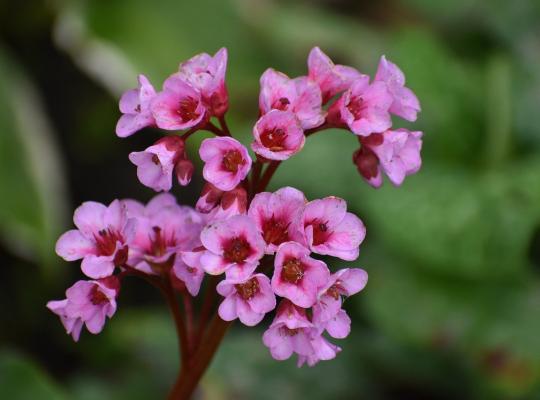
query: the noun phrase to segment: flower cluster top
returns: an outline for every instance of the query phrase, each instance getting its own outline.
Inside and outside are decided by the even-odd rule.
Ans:
[[[116,310],[116,301],[123,278],[130,275],[139,275],[197,297],[207,276],[206,285],[222,296],[217,312],[224,321],[238,320],[248,326],[258,325],[268,313],[276,310],[273,320],[263,335],[263,341],[275,359],[284,360],[297,353],[299,365],[332,359],[341,349],[326,338],[344,339],[350,332],[351,320],[342,306],[345,298],[361,291],[367,283],[367,273],[361,269],[351,268],[332,271],[320,256],[328,256],[350,261],[357,259],[366,231],[361,219],[347,211],[346,201],[335,196],[308,201],[302,192],[292,187],[284,187],[272,193],[264,190],[280,163],[302,150],[309,135],[330,128],[347,129],[357,136],[360,147],[353,153],[353,161],[361,176],[373,187],[380,187],[385,173],[394,185],[400,185],[407,175],[417,172],[420,167],[421,132],[392,128],[392,113],[409,121],[415,121],[421,107],[414,93],[406,87],[403,72],[383,56],[373,80],[352,67],[335,64],[316,46],[308,55],[308,75],[294,78],[272,69],[265,70],[260,79],[259,118],[254,125],[251,147],[256,156],[253,160],[247,148],[232,136],[224,119],[229,106],[226,83],[227,50],[222,48],[212,57],[204,52],[180,64],[178,71],[165,80],[159,93],[144,75],[140,75],[138,88],[127,91],[120,100],[121,117],[116,128],[117,136],[126,137],[148,126],[171,132],[143,151],[130,153],[129,160],[136,165],[140,182],[156,191],[170,191],[174,175],[181,186],[189,184],[195,168],[186,150],[186,142],[195,132],[207,130],[216,136],[202,141],[198,154],[204,163],[202,174],[206,182],[195,209],[179,205],[170,193],[160,193],[146,205],[133,200],[115,200],[109,206],[87,201],[75,211],[74,222],[77,228],[64,233],[57,242],[56,252],[67,261],[82,260],[81,270],[91,280],[78,282],[66,291],[66,300],[48,302],[48,307],[60,317],[68,333],[77,341],[84,324],[91,333],[98,333]]]

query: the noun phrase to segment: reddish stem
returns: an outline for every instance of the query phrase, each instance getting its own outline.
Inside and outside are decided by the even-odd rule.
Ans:
[[[225,119],[225,116],[222,116],[218,118],[223,133],[227,136],[231,136],[230,131],[228,127],[227,123]]]
[[[186,352],[189,357],[194,350],[194,323],[193,325],[194,318],[193,307],[192,303],[191,298],[188,292],[184,289],[181,293],[184,309],[186,316],[186,335],[187,347]]]
[[[281,161],[272,161],[268,166],[265,171],[260,181],[256,187],[256,189],[255,193],[259,193],[264,191],[268,185],[275,172],[281,163]]]
[[[178,345],[180,354],[181,362],[181,370],[183,370],[187,365],[189,361],[188,354],[188,349],[189,349],[187,333],[178,302],[173,289],[169,280],[165,284],[161,285],[161,289],[172,313],[179,341]]]

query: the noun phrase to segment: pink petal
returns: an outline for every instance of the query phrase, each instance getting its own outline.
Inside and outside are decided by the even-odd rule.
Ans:
[[[56,253],[67,261],[72,261],[80,259],[91,254],[95,254],[96,251],[94,242],[88,239],[78,230],[70,230],[62,235],[58,240],[56,244]]]

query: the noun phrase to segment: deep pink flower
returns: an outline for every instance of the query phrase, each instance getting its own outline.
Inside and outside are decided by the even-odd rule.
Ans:
[[[290,241],[299,236],[298,227],[298,220],[307,201],[303,193],[296,189],[291,187],[284,187],[273,193],[265,192],[255,195],[250,205],[248,214],[252,219],[261,233],[266,243],[266,254],[273,254],[277,249],[280,244]]]
[[[305,140],[304,133],[300,124],[294,113],[287,111],[282,111],[273,109],[259,119],[254,127],[253,132],[255,140],[252,144],[253,151],[264,158],[272,160],[285,160],[298,152],[303,148]]]
[[[153,198],[146,207],[142,206],[135,209],[133,201],[127,206],[129,215],[134,217],[137,221],[135,234],[130,243],[129,264],[139,270],[151,274],[158,274],[167,270],[173,265],[176,253],[180,251],[190,251],[200,245],[199,236],[204,225],[204,221],[201,215],[191,208],[177,205],[175,197],[168,193],[163,193]]]
[[[274,320],[268,329],[263,333],[263,343],[270,351],[273,358],[277,360],[287,360],[294,352],[301,356],[310,356],[313,352],[313,348],[311,342],[311,338],[314,328],[312,323],[308,320],[305,310],[296,306],[287,300],[282,300],[279,306]]]
[[[308,57],[308,72],[309,78],[318,84],[322,93],[323,104],[325,104],[334,96],[339,93],[348,89],[355,80],[362,79],[369,79],[367,76],[362,74],[354,68],[347,66],[339,65],[335,65],[327,55],[321,51],[319,47],[314,47],[311,51]]]
[[[367,273],[361,269],[342,269],[331,275],[325,287],[320,290],[317,303],[313,307],[313,324],[318,327],[320,331],[326,330],[332,337],[341,339],[347,337],[350,331],[350,319],[344,310],[342,310],[342,297],[347,297],[355,294],[362,290],[367,283],[368,277]]]
[[[116,300],[120,287],[119,281],[114,275],[107,278],[94,281],[79,281],[65,291],[67,299],[47,302],[47,307],[53,312],[59,316],[68,334],[72,336],[74,341],[78,341],[84,323],[91,334],[97,334],[101,332],[104,326],[107,317],[111,318],[114,314],[116,310]]]
[[[227,65],[227,48],[221,48],[213,57],[205,53],[198,54],[180,65],[177,75],[184,80],[200,91],[211,115],[219,117],[225,114],[228,108],[228,95],[225,83],[225,77]]]
[[[304,308],[309,308],[316,302],[318,292],[328,281],[330,273],[325,263],[321,261],[309,257],[310,251],[301,245],[295,242],[287,242],[280,245],[277,251],[274,262],[274,271],[272,279],[272,288],[277,295],[288,299],[294,304]]]
[[[190,251],[184,251],[177,254],[173,268],[170,272],[178,279],[184,283],[189,293],[193,296],[197,296],[199,292],[205,273],[200,261],[201,256],[204,252],[204,248],[202,246]]]
[[[138,77],[139,85],[137,89],[132,89],[125,92],[122,96],[119,103],[119,107],[122,114],[116,126],[116,134],[120,137],[126,137],[131,135],[139,130],[149,126],[155,125],[155,121],[150,109],[150,105],[156,94],[154,88],[145,76],[141,74]]]
[[[418,172],[421,166],[421,158],[420,153],[422,145],[422,132],[418,131],[409,131],[405,129],[400,129],[396,130],[388,130],[381,134],[373,134],[361,140],[362,148],[354,153],[353,159],[362,177],[371,185],[376,188],[382,186],[382,169],[394,185],[398,186],[402,184],[406,176]]]
[[[308,129],[316,127],[320,125],[324,122],[325,113],[322,109],[322,102],[320,90],[317,84],[306,77],[302,77],[291,79],[286,75],[269,68],[263,74],[260,79],[261,89],[259,97],[259,106],[260,110],[263,115],[274,109],[293,112],[300,122],[303,129]]]
[[[142,184],[156,191],[169,191],[172,186],[172,175],[177,162],[184,152],[184,142],[179,136],[166,136],[142,152],[132,152],[129,156],[130,161],[137,166],[137,176]]]
[[[389,112],[393,99],[384,82],[377,81],[369,84],[367,79],[358,79],[352,85],[330,108],[329,113],[329,120],[336,125],[340,123],[345,123],[354,134],[361,136],[367,136],[373,133],[383,132],[391,127],[392,123]],[[336,122],[334,116],[339,116],[339,120]]]
[[[417,117],[417,113],[421,111],[419,102],[415,94],[409,88],[405,87],[405,76],[399,67],[382,56],[380,60],[377,72],[375,78],[376,81],[384,81],[386,84],[393,98],[392,104],[390,108],[390,112],[399,116],[409,121],[415,121]]]
[[[203,175],[205,180],[211,183],[220,190],[227,191],[234,189],[247,175],[251,167],[252,161],[246,148],[237,140],[230,137],[216,137],[218,138],[205,139],[202,143],[199,150],[200,157],[205,163],[203,170]]]
[[[345,200],[333,196],[311,201],[305,206],[300,223],[304,225],[303,237],[294,240],[305,243],[313,252],[323,255],[331,255],[349,261],[355,260],[358,256],[359,252],[359,247],[365,236],[366,231],[364,225],[360,219],[351,213],[347,212],[347,206]]]
[[[226,279],[220,282],[217,286],[217,292],[225,298],[218,308],[219,316],[226,321],[231,321],[237,318],[244,324],[248,326],[253,326],[258,324],[264,317],[264,315],[272,310],[276,307],[276,299],[271,287],[268,277],[262,274],[256,274],[242,280],[236,280]]]
[[[260,260],[264,254],[265,242],[255,226],[254,222],[248,216],[242,215],[238,215],[225,220],[213,222],[207,225],[203,230],[200,237],[203,245],[207,250],[201,257],[201,263],[206,272],[213,275],[218,275],[226,271],[228,279],[242,279],[251,275],[258,265]]]
[[[206,116],[206,108],[203,103],[200,92],[178,76],[173,75],[164,82],[163,91],[157,94],[151,105],[152,113],[158,127],[168,130],[179,130],[191,128],[199,124]]]
[[[128,244],[135,232],[135,220],[127,218],[126,211],[119,200],[114,200],[108,207],[100,203],[94,202],[86,202],[76,209],[74,215],[74,223],[78,229],[66,232],[59,238],[56,244],[56,253],[67,261],[83,259],[81,266],[83,273],[93,279],[103,278],[109,276],[113,273],[115,266],[121,266],[126,262],[128,253]]]

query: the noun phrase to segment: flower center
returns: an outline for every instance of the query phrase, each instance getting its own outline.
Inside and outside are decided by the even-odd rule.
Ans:
[[[151,161],[156,165],[160,165],[160,162],[158,157],[155,153],[154,155],[152,155]]]
[[[259,291],[259,283],[257,279],[258,278],[252,278],[246,282],[242,284],[236,284],[235,287],[238,294],[245,300],[249,300],[255,296]]]
[[[284,150],[285,146],[285,140],[287,136],[286,132],[280,128],[269,129],[264,131],[260,136],[261,142],[264,146],[272,151],[280,151]]]
[[[99,305],[109,301],[108,297],[101,291],[98,285],[95,285],[91,290],[89,295],[90,297],[90,301],[95,305]]]
[[[281,278],[285,281],[293,284],[297,284],[304,276],[304,268],[300,260],[296,258],[293,258],[286,261],[283,265],[281,273]]]
[[[112,231],[108,229],[103,229],[98,232],[98,235],[94,235],[95,240],[97,249],[100,256],[110,256],[114,253],[116,249],[116,245],[117,241],[123,242],[123,238],[119,233]]]
[[[347,106],[348,110],[352,113],[355,119],[356,120],[361,119],[365,106],[363,98],[361,96],[352,98]]]
[[[285,326],[284,325],[281,329],[281,333],[284,335],[289,336],[294,336],[298,334],[300,330],[300,328],[290,329]]]
[[[340,295],[338,287],[336,285],[332,285],[326,292],[326,294],[332,297],[336,300],[338,300]]]
[[[327,222],[322,222],[318,220],[314,220],[311,224],[313,228],[313,245],[316,246],[326,242],[328,238],[330,235],[330,233],[327,226]]]
[[[244,165],[245,162],[242,156],[238,150],[229,150],[224,154],[222,162],[222,166],[227,172],[237,173],[240,165]]]
[[[289,240],[288,229],[289,224],[287,224],[283,221],[277,220],[273,217],[267,220],[263,224],[263,237],[266,243],[276,245],[276,246]]]
[[[245,239],[240,237],[236,237],[229,241],[229,243],[225,246],[223,254],[226,261],[233,263],[240,263],[244,262],[249,255],[251,251],[251,247],[249,243]]]
[[[283,111],[287,110],[288,106],[290,105],[290,103],[289,99],[285,97],[282,97],[278,99],[272,104],[272,109],[275,109]]]
[[[150,253],[158,257],[164,255],[166,251],[167,247],[167,241],[162,233],[162,229],[158,226],[153,226],[152,229],[154,233],[154,237],[151,242],[151,246]]]
[[[181,100],[178,107],[177,112],[183,121],[188,121],[197,119],[201,115],[196,110],[198,105],[196,101],[192,97],[188,97]]]

